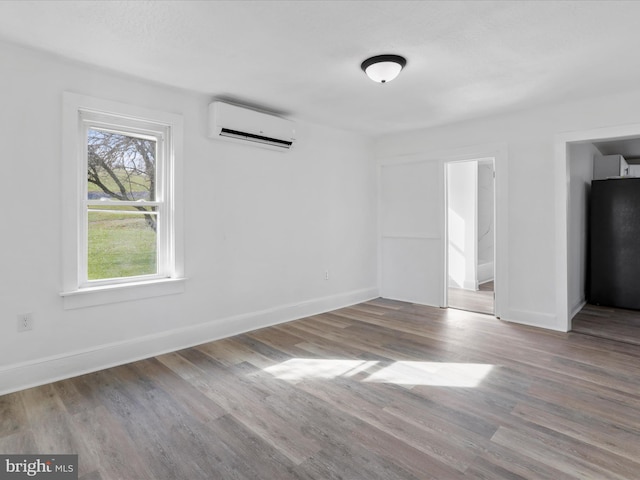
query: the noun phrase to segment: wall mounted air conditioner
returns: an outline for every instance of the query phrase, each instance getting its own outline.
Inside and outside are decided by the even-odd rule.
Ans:
[[[209,106],[209,127],[208,134],[211,138],[236,142],[277,150],[287,150],[291,148],[295,140],[295,122],[283,118],[215,100]]]

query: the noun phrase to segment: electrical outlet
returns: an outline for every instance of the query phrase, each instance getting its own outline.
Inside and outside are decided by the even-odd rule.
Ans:
[[[33,329],[33,313],[21,313],[23,314],[18,314],[17,319],[17,331],[20,332],[29,331]]]
[[[325,270],[325,280],[329,280],[329,270]]]

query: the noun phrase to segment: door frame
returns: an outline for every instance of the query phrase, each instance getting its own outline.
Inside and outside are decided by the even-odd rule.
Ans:
[[[444,222],[444,264],[443,268],[445,287],[443,304],[444,308],[450,308],[448,300],[449,280],[449,192],[448,190],[449,170],[448,166],[455,163],[476,162],[477,167],[482,160],[491,160],[493,169],[493,212],[492,212],[494,227],[493,235],[494,283],[494,290],[493,309],[495,314],[496,295],[495,290],[496,262],[496,215],[496,196],[495,179],[496,161],[495,157],[482,157],[473,159],[459,160],[445,160],[443,165],[444,181],[444,208],[443,212]],[[474,200],[476,212],[474,222],[476,244],[478,239],[477,231],[478,223],[478,188],[477,190],[478,178],[476,174],[476,196]],[[477,264],[478,254],[476,245],[475,260],[476,264],[476,280],[477,278]]]
[[[556,243],[556,325],[558,330],[568,332],[572,329],[571,321],[575,313],[569,303],[569,250],[568,239],[569,235],[570,197],[570,182],[571,178],[569,148],[570,144],[615,140],[640,137],[640,124],[630,124],[578,131],[559,133],[555,135],[555,188],[556,206],[555,211]]]

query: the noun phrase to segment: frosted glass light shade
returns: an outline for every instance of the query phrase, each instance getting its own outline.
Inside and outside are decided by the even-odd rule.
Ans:
[[[369,78],[374,81],[380,83],[385,83],[395,79],[406,64],[406,59],[397,55],[379,55],[365,60],[361,65],[362,70],[366,73]]]

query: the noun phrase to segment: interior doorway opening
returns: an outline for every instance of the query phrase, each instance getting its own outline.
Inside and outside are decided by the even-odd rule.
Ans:
[[[622,231],[633,232],[633,213],[638,211],[636,198],[618,194],[615,203],[603,203],[603,188],[607,187],[614,192],[620,192],[620,187],[634,186],[630,193],[637,191],[637,179],[640,175],[640,136],[595,138],[566,143],[566,157],[568,182],[567,223],[567,293],[569,311],[569,330],[601,338],[640,345],[640,311],[633,306],[618,304],[610,298],[601,299],[602,284],[615,295],[638,282],[620,277],[620,271],[632,267],[637,279],[638,274],[632,263],[637,254],[635,237],[624,242],[609,240],[604,244],[593,241],[592,234],[606,232],[613,238],[619,238]],[[612,278],[603,277],[602,267],[594,268],[591,260],[604,260],[607,268],[612,268],[609,274]],[[609,160],[618,160],[619,170],[603,171],[602,166],[608,166]],[[624,222],[615,221],[621,211],[627,212]],[[625,252],[626,261],[615,260],[618,252]],[[593,191],[594,186],[601,193],[594,198]],[[608,250],[609,245],[615,245],[614,250]],[[632,299],[635,293],[632,286]]]
[[[492,157],[446,163],[446,196],[445,207],[446,229],[446,303],[447,307],[493,315],[495,311],[495,292],[494,288],[495,266],[495,159]]]

